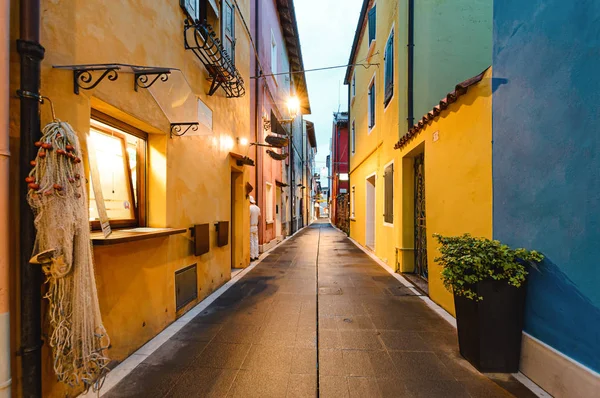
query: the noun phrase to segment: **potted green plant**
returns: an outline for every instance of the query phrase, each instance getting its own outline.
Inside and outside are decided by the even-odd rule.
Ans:
[[[534,266],[544,258],[539,252],[522,249],[512,249],[496,240],[473,237],[469,234],[453,237],[449,237],[433,234],[440,245],[440,255],[436,260],[443,268],[441,277],[445,287],[454,294],[460,354],[481,372],[513,373],[518,371],[521,347],[521,337],[523,328],[527,271],[526,264]]]

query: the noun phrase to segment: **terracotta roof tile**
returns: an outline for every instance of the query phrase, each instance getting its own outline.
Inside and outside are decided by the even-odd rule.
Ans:
[[[417,135],[423,128],[437,117],[453,103],[457,101],[461,96],[467,93],[470,87],[480,82],[489,68],[480,74],[464,81],[455,86],[454,90],[446,95],[433,109],[426,114],[395,144],[394,149],[400,149],[406,145],[407,145],[409,141]]]

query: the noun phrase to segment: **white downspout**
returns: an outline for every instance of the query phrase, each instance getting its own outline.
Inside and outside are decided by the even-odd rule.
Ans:
[[[0,5],[0,39],[0,66],[0,398],[7,398],[11,397],[10,339],[9,292],[9,227],[8,223],[9,207],[9,165],[10,161],[9,144],[9,74],[10,40],[9,22],[10,18],[10,0],[1,0]]]

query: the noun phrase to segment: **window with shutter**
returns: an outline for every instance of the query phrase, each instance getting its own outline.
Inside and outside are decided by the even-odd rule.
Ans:
[[[394,179],[393,164],[392,164],[385,168],[384,177],[384,196],[385,194],[384,203],[384,221],[387,223],[393,224],[393,189]]]
[[[393,48],[394,44],[394,31],[392,30],[386,44],[384,56],[384,91],[385,89],[384,98],[384,106],[387,106],[393,96],[394,82],[394,53]]]
[[[369,129],[373,128],[375,125],[375,81],[373,80],[369,88],[369,94],[368,92],[369,97],[368,110],[368,119],[369,123],[368,125]]]
[[[222,29],[222,43],[225,50],[227,54],[230,58],[233,64],[235,64],[235,10],[233,4],[228,0],[222,0],[222,19],[221,23]]]
[[[351,217],[354,218],[355,218],[355,186],[352,186],[351,193]]]
[[[351,132],[351,149],[353,155],[355,153],[356,145],[356,135],[355,124],[355,120],[352,121]]]
[[[180,5],[182,8],[186,13],[193,21],[197,21],[200,17],[199,12],[199,0],[180,0]]]
[[[374,39],[375,41],[376,35],[376,6],[374,6],[369,10],[368,17],[368,22],[369,42],[369,46]]]

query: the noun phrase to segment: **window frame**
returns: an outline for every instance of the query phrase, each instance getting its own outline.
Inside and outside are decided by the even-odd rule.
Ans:
[[[368,112],[367,117],[369,135],[376,125],[376,77],[374,74],[369,83],[368,90]],[[373,122],[371,125],[371,121]]]
[[[220,24],[221,28],[221,38],[222,46],[226,53],[228,54],[233,65],[235,65],[236,55],[235,57],[236,49],[236,10],[234,4],[231,0],[222,0],[221,3]],[[227,21],[227,15],[226,8],[231,8],[231,21]],[[225,43],[230,40],[231,46],[231,51],[227,51]],[[228,22],[231,22],[231,33],[229,36],[227,33]]]
[[[351,152],[353,156],[356,152],[356,132],[355,119],[353,119],[351,125]]]
[[[356,71],[353,72],[353,73],[351,85],[351,98],[354,99],[356,95]]]
[[[356,187],[354,184],[351,188],[351,194],[350,198],[351,204],[350,209],[351,207],[351,219],[355,219],[355,205],[356,191]]]
[[[377,31],[377,12],[376,8],[377,4],[375,3],[374,3],[367,13],[367,26],[369,43],[369,47],[370,47],[372,43],[376,41]],[[373,21],[373,26],[371,30],[371,16],[372,12],[374,14]]]
[[[90,119],[104,124],[137,138],[143,142],[143,147],[138,146],[136,153],[137,157],[136,164],[138,168],[136,182],[136,193],[137,197],[132,205],[134,208],[134,219],[108,219],[112,229],[143,227],[147,226],[147,194],[146,190],[147,184],[147,163],[148,137],[147,133],[128,124],[94,109],[92,109]],[[100,220],[89,221],[93,231],[101,230]],[[133,187],[131,175],[131,170],[127,168],[127,173],[129,177],[129,184],[133,196]],[[129,156],[127,151],[124,152],[128,163]],[[96,129],[102,131],[101,127]]]
[[[384,216],[383,224],[386,226],[394,226],[394,179],[395,173],[394,166],[394,162],[393,160],[384,166],[384,196],[383,194],[384,204],[383,208],[384,210]],[[391,187],[391,203],[388,203],[388,182],[387,177],[391,172],[391,181],[390,179]],[[391,210],[391,214],[387,214],[387,210]],[[391,169],[389,173],[387,169]]]
[[[275,76],[278,72],[278,48],[277,41],[275,36],[275,32],[271,28],[271,34],[270,57],[271,57],[270,62],[271,72],[275,81],[277,82],[276,76]]]
[[[273,184],[269,182],[265,182],[265,220],[266,224],[270,224],[274,223],[275,219],[275,210],[273,205],[274,199],[274,191]]]
[[[202,2],[198,0],[180,0],[180,6],[188,17],[194,22],[199,21],[202,15],[200,8]]]
[[[394,72],[395,74],[395,53],[394,49],[395,35],[395,27],[393,24],[391,30],[388,37],[384,51],[384,82],[383,86],[384,94],[384,108],[386,108],[394,97],[395,85]],[[389,60],[388,48],[391,52],[391,63],[390,61],[391,73],[388,69],[388,58]],[[388,85],[391,85],[391,92],[388,91]],[[388,81],[388,78],[392,80]]]

